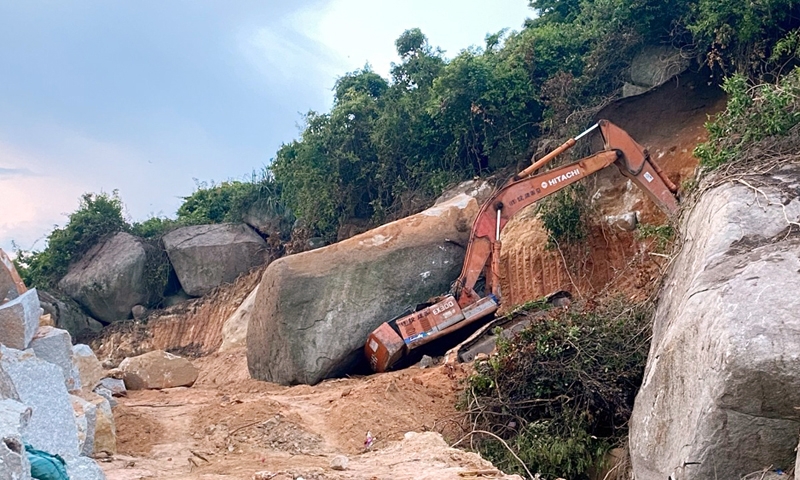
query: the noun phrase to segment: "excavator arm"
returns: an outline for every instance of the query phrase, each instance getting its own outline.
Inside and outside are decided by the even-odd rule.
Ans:
[[[604,142],[604,151],[535,176],[528,175],[574,145],[576,139],[570,139],[549,155],[516,175],[514,180],[502,187],[482,207],[473,225],[461,275],[454,283],[453,292],[460,306],[465,307],[481,298],[473,289],[480,275],[484,274],[488,290],[499,299],[499,267],[500,233],[511,218],[522,209],[590,175],[615,163],[623,175],[629,178],[653,200],[662,210],[671,215],[677,211],[678,207],[674,194],[676,187],[650,159],[646,150],[634,140],[622,129],[607,120],[601,120],[585,134],[599,126]]]
[[[677,189],[650,159],[647,151],[620,128],[606,120],[600,120],[596,125],[562,145],[518,174],[484,203],[473,225],[461,274],[454,283],[450,294],[440,298],[435,304],[383,324],[369,335],[365,347],[365,353],[374,371],[382,372],[389,368],[410,350],[452,332],[497,310],[500,302],[499,275],[500,233],[511,218],[522,209],[614,163],[623,175],[629,178],[670,216],[679,209],[674,194]],[[576,144],[576,140],[599,127],[604,143],[604,151],[537,175],[530,175]],[[474,289],[480,275],[485,276],[488,295],[481,297]]]

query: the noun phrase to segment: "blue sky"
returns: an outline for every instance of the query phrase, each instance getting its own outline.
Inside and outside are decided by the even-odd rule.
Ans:
[[[531,13],[525,0],[408,0],[404,2],[373,0],[217,1],[27,1],[0,0],[0,247],[10,252],[12,239],[23,249],[41,249],[54,225],[63,226],[84,192],[119,191],[129,220],[143,220],[154,215],[173,217],[182,197],[192,194],[198,181],[243,180],[269,163],[281,144],[297,138],[304,111],[328,111],[332,100],[331,89],[337,77],[368,64],[385,77],[395,57],[394,41],[405,29],[419,27],[449,58],[471,45],[482,45],[485,35],[506,28],[518,30]]]

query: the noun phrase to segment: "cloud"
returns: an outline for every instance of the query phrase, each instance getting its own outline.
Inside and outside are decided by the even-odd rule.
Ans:
[[[14,176],[16,177],[21,176],[34,176],[38,174],[36,174],[30,170],[26,168],[10,168],[0,167],[0,178]]]

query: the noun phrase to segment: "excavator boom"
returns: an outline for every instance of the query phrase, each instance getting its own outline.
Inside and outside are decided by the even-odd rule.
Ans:
[[[374,371],[382,372],[389,368],[410,350],[465,326],[496,311],[500,303],[499,275],[500,233],[511,218],[522,209],[594,173],[614,164],[653,200],[655,204],[669,215],[676,214],[678,207],[674,194],[676,188],[650,159],[647,151],[622,129],[606,120],[601,121],[582,134],[568,141],[518,174],[483,204],[473,224],[461,274],[454,283],[450,294],[442,297],[435,303],[410,314],[383,324],[370,335],[365,346],[365,352]],[[573,146],[579,138],[599,127],[604,143],[604,150],[598,153],[536,175],[530,175]],[[488,295],[482,297],[474,288],[481,274],[485,277]]]

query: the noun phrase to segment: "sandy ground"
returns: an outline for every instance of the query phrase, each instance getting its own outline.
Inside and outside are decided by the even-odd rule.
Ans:
[[[161,390],[133,391],[114,408],[118,437],[118,454],[101,464],[109,480],[160,479],[421,479],[508,478],[477,455],[448,447],[463,435],[462,418],[455,408],[459,387],[470,367],[441,365],[426,369],[415,367],[400,371],[366,377],[329,380],[318,385],[285,387],[248,379],[244,350],[197,359],[202,374],[194,386]],[[341,462],[346,458],[346,470],[333,470],[332,461]],[[371,448],[364,447],[368,431],[374,438]]]

